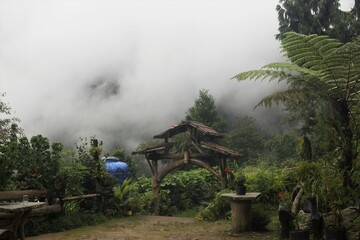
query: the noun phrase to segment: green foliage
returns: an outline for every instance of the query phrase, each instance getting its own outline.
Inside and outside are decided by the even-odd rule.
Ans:
[[[0,170],[0,190],[5,190],[13,188],[14,183],[12,178],[14,170],[16,170],[16,159],[18,159],[17,142],[22,133],[22,129],[18,127],[19,118],[11,117],[12,111],[10,106],[1,99],[5,96],[5,93],[0,93]]]
[[[300,161],[294,168],[290,169],[289,176],[291,176],[301,187],[304,191],[304,192],[307,197],[314,197],[317,191],[316,186],[317,183],[320,176],[320,172],[322,167],[320,163],[318,162]]]
[[[214,199],[203,209],[198,213],[196,217],[200,220],[211,221],[217,221],[221,219],[231,219],[231,210],[230,206],[229,199],[221,196],[222,194],[227,193],[231,193],[232,191],[228,189],[224,189],[217,193]],[[253,205],[252,210],[252,223],[251,221],[252,230],[259,231],[265,231],[267,226],[271,221],[270,217],[272,212],[269,209],[269,204],[265,205],[257,203]]]
[[[275,135],[267,140],[265,143],[265,147],[268,152],[270,152],[266,155],[271,159],[271,162],[278,164],[280,164],[285,161],[292,158],[296,158],[298,155],[296,150],[297,146],[297,136],[294,132],[288,131],[283,133]]]
[[[289,87],[287,90],[275,93],[263,98],[258,105],[271,106],[272,102],[288,104],[295,106],[296,101],[299,104],[305,103],[305,106],[309,106],[309,99],[313,103],[315,113],[325,106],[328,108],[324,112],[328,121],[326,124],[328,131],[333,133],[330,139],[337,138],[336,145],[336,149],[340,149],[340,158],[336,162],[340,169],[344,169],[343,173],[344,177],[344,186],[349,185],[354,187],[350,173],[357,155],[356,137],[359,133],[359,128],[357,124],[356,114],[359,108],[358,100],[360,92],[360,39],[358,38],[351,42],[344,44],[337,40],[327,36],[309,35],[304,35],[291,32],[287,32],[282,42],[282,46],[291,62],[292,63],[275,63],[266,65],[263,69],[259,70],[244,72],[233,77],[239,80],[252,79],[260,79],[269,78],[270,81],[274,79],[287,82]]]
[[[174,148],[174,152],[178,153],[178,152],[182,153],[186,151],[191,151],[192,147],[193,149],[191,138],[191,133],[187,131],[186,132],[180,133],[173,137],[174,141],[173,139],[174,144],[172,148],[173,150]]]
[[[344,12],[339,9],[340,5],[339,0],[329,0],[325,1],[319,0],[311,0],[307,1],[295,0],[280,0],[279,5],[277,5],[276,9],[278,13],[279,27],[279,33],[276,37],[279,39],[284,39],[284,33],[291,31],[304,34],[309,34],[328,35],[343,42],[348,42],[355,36],[359,34],[359,25],[358,20],[360,8],[359,3],[356,2],[351,12]]]
[[[100,213],[75,213],[77,214],[72,214],[61,216],[56,217],[52,216],[47,216],[41,217],[31,218],[31,221],[27,221],[25,231],[25,236],[32,236],[39,235],[47,233],[59,232],[72,229],[78,228],[82,226],[91,226],[106,222],[109,219]]]
[[[241,153],[238,163],[241,165],[252,162],[257,158],[259,154],[263,153],[264,149],[264,142],[259,129],[255,124],[255,119],[251,117],[246,116],[237,118],[235,123],[233,127],[229,131],[226,135],[226,144],[229,148]]]
[[[267,230],[267,226],[271,221],[271,216],[273,213],[273,211],[269,210],[269,205],[262,204],[258,203],[254,204],[253,204],[251,212],[251,229],[255,231],[265,231]]]
[[[162,181],[161,186],[160,210],[162,215],[171,215],[173,212],[180,211],[191,208],[195,206],[199,206],[203,201],[208,201],[212,199],[220,187],[218,182],[207,170],[203,169],[196,168],[189,171],[179,171],[174,174],[169,175]]]
[[[75,153],[71,150],[63,150],[60,162],[60,166],[58,183],[57,185],[59,194],[65,196],[73,196],[80,195],[84,194],[84,188],[83,183],[87,174],[87,168],[81,163],[76,160],[74,155]]]
[[[102,160],[101,160],[100,156],[102,152],[102,147],[103,143],[94,137],[90,137],[90,145],[87,139],[80,138],[80,143],[76,144],[77,154],[75,161],[85,166],[87,174],[86,175],[83,182],[83,186],[86,193],[92,193],[96,192],[96,187],[97,183],[111,182],[110,178],[106,172],[105,167]]]
[[[64,211],[66,215],[73,215],[81,212],[81,208],[80,203],[79,201],[68,201],[64,203]]]
[[[350,195],[348,197],[343,186],[344,179],[340,170],[336,167],[332,165],[325,161],[320,161],[319,175],[317,181],[314,182],[317,196],[319,203],[320,208],[323,212],[327,212],[330,210],[335,218],[335,223],[338,227],[340,224],[340,209],[349,204],[349,198],[354,197]],[[352,191],[356,191],[355,189]]]
[[[115,213],[118,214],[123,215],[126,211],[130,210],[134,212],[139,212],[147,214],[152,212],[152,192],[151,179],[142,176],[138,178],[138,181],[132,181],[128,179],[121,185],[116,186],[114,189],[114,193],[116,200],[113,204],[112,208],[118,211]]]
[[[7,189],[12,185],[14,176],[13,172],[17,170],[18,169],[18,165],[16,160],[19,159],[18,145],[17,134],[17,128],[15,124],[13,124],[11,132],[12,137],[9,140],[1,139],[5,141],[0,143],[0,167],[2,170],[0,173],[0,189],[3,190]]]
[[[0,146],[6,142],[8,142],[14,135],[14,133],[18,134],[22,133],[22,130],[16,125],[19,121],[19,119],[14,117],[11,117],[12,111],[11,107],[6,103],[4,102],[2,98],[5,97],[5,93],[0,93]]]
[[[129,194],[131,187],[131,179],[127,179],[120,185],[116,185],[113,189],[114,196],[109,198],[104,207],[104,213],[108,216],[116,216],[120,215],[122,216],[126,214],[126,211],[130,210],[129,206],[128,205]]]
[[[131,179],[127,178],[129,179],[125,179],[125,181],[120,185],[115,186],[114,189],[114,194],[116,198],[118,198],[121,203],[121,204],[126,205],[128,199],[128,195],[131,187]]]
[[[215,198],[209,203],[207,207],[200,211],[197,217],[197,218],[201,220],[212,221],[216,221],[220,219],[230,218],[230,207],[229,200],[224,197],[220,196],[223,194],[232,192],[232,191],[228,189],[224,189],[222,190],[216,194]]]
[[[215,101],[214,97],[210,94],[208,90],[200,90],[199,92],[199,96],[195,101],[194,106],[188,109],[186,113],[186,120],[191,120],[200,122],[220,132],[224,132],[226,127],[224,121],[219,114],[216,108]]]
[[[135,181],[131,184],[127,203],[129,208],[134,212],[139,212],[147,214],[153,211],[152,206],[152,190],[151,179],[143,176],[141,176]]]
[[[8,177],[6,182],[3,182],[2,188],[7,190],[10,185],[12,189],[48,189],[52,192],[56,192],[56,182],[58,175],[59,167],[60,153],[62,150],[62,144],[58,143],[53,143],[50,149],[49,140],[41,135],[33,136],[30,141],[25,137],[17,137],[17,129],[15,125],[11,134],[11,139],[2,146],[1,153],[2,157],[5,161],[1,163],[4,164],[5,174]],[[14,170],[17,174],[12,174]]]
[[[261,194],[259,198],[261,202],[273,203],[277,203],[278,199],[278,193],[286,189],[287,181],[287,177],[286,170],[277,167],[261,164],[257,166],[246,166],[242,171],[245,173],[248,191],[251,192],[260,192]]]
[[[237,185],[244,185],[246,181],[246,179],[245,174],[241,171],[236,171],[234,174],[234,183]]]

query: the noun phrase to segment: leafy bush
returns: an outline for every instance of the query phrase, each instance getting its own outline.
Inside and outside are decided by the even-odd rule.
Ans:
[[[259,231],[263,231],[267,230],[267,226],[271,221],[271,212],[269,211],[267,206],[264,206],[264,204],[253,204],[252,209],[252,220],[251,227],[252,225],[252,230]]]
[[[196,168],[188,171],[180,171],[170,174],[162,181],[161,186],[159,199],[160,201],[160,215],[172,215],[177,212],[192,208],[200,205],[205,201],[210,201],[215,195],[220,188],[220,184],[218,182],[207,170]],[[137,180],[132,182],[129,187],[126,202],[127,207],[131,210],[136,212],[149,213],[153,211],[152,200],[152,186],[151,179],[141,176]]]
[[[278,193],[286,189],[287,173],[282,169],[271,166],[267,166],[263,164],[259,164],[261,165],[255,167],[253,166],[246,166],[243,170],[244,174],[245,173],[248,191],[254,191],[262,193],[259,198],[263,202],[277,203],[278,197]]]
[[[229,218],[230,216],[230,207],[229,200],[224,197],[220,195],[224,193],[228,193],[233,192],[229,189],[225,189],[217,193],[215,198],[208,204],[208,206],[198,213],[197,218],[201,220],[211,221],[215,221],[220,219]]]
[[[160,210],[162,215],[170,215],[177,211],[180,211],[192,208],[195,206],[199,206],[203,201],[210,201],[215,196],[216,192],[220,189],[220,185],[218,181],[207,170],[200,168],[195,168],[188,171],[179,171],[173,174],[168,175],[161,183],[160,204]]]
[[[105,210],[105,214],[110,216],[119,215],[123,215],[125,210],[130,210],[134,212],[148,213],[152,211],[152,194],[151,179],[141,176],[136,181],[128,179],[121,185],[116,186],[114,189],[114,198],[109,200],[110,201],[108,205]]]
[[[25,230],[25,236],[33,236],[53,232],[59,232],[72,229],[78,228],[82,226],[95,225],[105,222],[108,218],[100,213],[77,213],[75,214],[71,214],[63,216],[53,217],[55,216],[47,216],[37,217],[31,218],[31,221],[28,221]]]
[[[70,196],[77,195],[82,195],[84,192],[83,182],[87,173],[87,168],[81,163],[75,160],[73,155],[74,153],[70,150],[66,150],[62,152],[62,157],[60,161],[60,168],[59,175],[60,175],[58,187],[59,187],[58,192],[64,191],[64,193],[60,193],[60,195]]]
[[[197,218],[201,220],[212,221],[216,221],[222,219],[230,219],[231,215],[231,209],[229,199],[221,196],[224,192],[225,193],[233,192],[228,189],[224,189],[217,194],[213,201],[210,202],[207,207],[202,210],[198,213]],[[271,213],[268,206],[264,206],[263,204],[258,203],[253,205],[252,210],[252,229],[256,231],[262,231],[266,230],[267,225],[271,222]]]

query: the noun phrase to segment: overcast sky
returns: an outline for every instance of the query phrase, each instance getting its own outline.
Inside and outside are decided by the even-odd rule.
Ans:
[[[253,106],[266,94],[277,88],[276,84],[246,82],[240,83],[229,79],[239,72],[259,68],[268,63],[281,60],[280,43],[274,38],[278,26],[276,8],[278,0],[229,0],[209,1],[205,0],[161,1],[82,0],[77,1],[65,0],[60,1],[0,0],[0,92],[6,92],[6,100],[16,113],[27,136],[42,134],[52,140],[72,145],[81,137],[96,136],[108,146],[119,145],[126,148],[135,148],[139,142],[148,139],[184,119],[185,113],[193,104],[201,89],[208,89],[210,94],[228,111],[238,114],[260,114],[252,112]],[[344,1],[349,5],[353,1]]]

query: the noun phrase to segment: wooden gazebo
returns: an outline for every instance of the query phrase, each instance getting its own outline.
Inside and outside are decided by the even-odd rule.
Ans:
[[[193,121],[182,121],[180,124],[172,126],[171,128],[153,137],[156,139],[164,139],[164,143],[134,152],[132,153],[145,155],[147,161],[150,167],[152,175],[152,186],[154,210],[155,214],[159,215],[159,200],[160,184],[162,180],[167,174],[180,167],[190,164],[194,164],[206,169],[220,181],[223,188],[226,188],[227,184],[227,176],[225,171],[226,165],[226,161],[228,157],[237,157],[241,155],[239,153],[216,143],[216,141],[224,136],[224,135],[199,122]],[[159,160],[169,160],[171,161],[159,169]],[[215,170],[209,163],[209,161],[216,162],[219,167],[219,170]],[[177,141],[170,141],[176,134],[177,136]]]

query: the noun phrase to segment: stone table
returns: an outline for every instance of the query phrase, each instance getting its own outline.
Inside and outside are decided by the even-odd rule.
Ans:
[[[32,210],[32,209],[37,208],[41,206],[47,204],[44,202],[29,202],[25,203],[21,202],[16,202],[18,203],[0,205],[0,211],[3,212],[14,213],[14,219],[17,219],[13,222],[15,233],[15,239],[19,239],[24,240],[25,238],[24,227],[27,220],[28,216]]]
[[[234,193],[230,193],[222,194],[221,196],[223,197],[230,198],[231,202],[231,211],[232,225],[232,229],[234,233],[237,233],[245,231],[250,231],[251,229],[251,207],[252,201],[256,199],[261,193],[254,192],[250,192],[243,195],[238,195]]]

